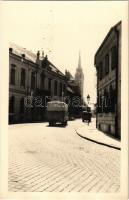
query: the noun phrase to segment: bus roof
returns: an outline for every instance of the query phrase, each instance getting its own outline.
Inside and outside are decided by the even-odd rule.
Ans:
[[[57,101],[50,101],[52,102],[48,102],[47,105],[47,110],[50,111],[67,111],[68,110],[68,106],[65,102]]]

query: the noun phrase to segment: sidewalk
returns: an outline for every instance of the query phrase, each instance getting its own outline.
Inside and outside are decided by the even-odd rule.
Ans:
[[[118,140],[105,133],[102,132],[97,129],[96,128],[96,120],[92,118],[92,122],[88,124],[90,125],[88,127],[88,125],[85,121],[84,125],[80,128],[76,129],[76,133],[81,137],[96,143],[107,146],[113,148],[120,150],[121,150],[121,142]]]

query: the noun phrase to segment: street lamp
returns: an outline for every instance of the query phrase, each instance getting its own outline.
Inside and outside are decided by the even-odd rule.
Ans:
[[[87,101],[89,105],[90,98],[89,93],[87,96]]]

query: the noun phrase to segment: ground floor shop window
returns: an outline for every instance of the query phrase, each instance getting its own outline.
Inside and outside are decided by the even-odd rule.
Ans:
[[[14,110],[15,98],[13,95],[11,98],[10,96],[9,105],[9,113],[14,113]]]

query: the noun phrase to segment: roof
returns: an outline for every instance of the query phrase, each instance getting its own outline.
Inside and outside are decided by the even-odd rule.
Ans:
[[[25,54],[25,58],[30,61],[34,63],[36,63],[37,55],[30,51],[25,48],[22,47],[12,42],[10,42],[10,48],[14,49],[13,50],[12,52],[17,55],[20,56],[22,56],[22,54]],[[63,76],[66,76],[58,69],[48,60],[47,61],[48,63],[52,69],[52,71],[57,73]],[[41,60],[40,59],[41,63],[43,59],[46,59],[44,58]]]
[[[52,69],[52,71],[53,71],[63,76],[65,76],[57,67],[56,68],[54,64],[53,64],[48,60],[47,60],[49,64]]]
[[[70,86],[78,86],[78,83],[74,80],[76,79],[71,79],[73,80],[69,80],[68,83]]]
[[[68,111],[68,106],[65,102],[59,101],[50,101],[52,102],[48,102],[47,105],[47,111]]]
[[[36,63],[36,54],[35,54],[32,52],[28,50],[27,49],[15,44],[15,43],[10,42],[10,48],[14,49],[13,50],[13,53],[19,56],[22,56],[20,55],[25,54],[25,58],[28,60],[33,62]]]
[[[110,29],[103,41],[97,51],[95,55],[95,58],[94,63],[96,63],[96,57],[97,55],[104,45],[106,41],[110,35],[112,31],[116,29],[121,23],[121,21],[120,21],[112,27]]]

